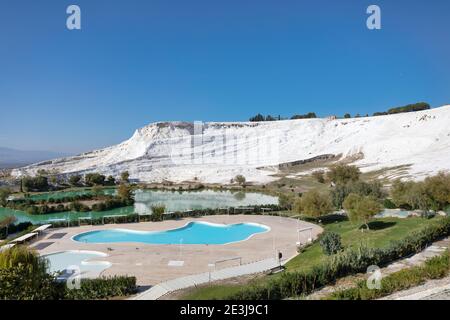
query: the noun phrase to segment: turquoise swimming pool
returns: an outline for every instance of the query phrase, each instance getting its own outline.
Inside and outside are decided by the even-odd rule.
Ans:
[[[268,226],[252,223],[243,223],[228,225],[208,223],[209,222],[191,222],[180,228],[163,231],[137,231],[125,229],[115,229],[91,231],[74,236],[73,240],[86,243],[128,243],[161,244],[209,244],[214,245],[225,244],[242,241],[248,239],[255,234],[266,232],[270,230]]]

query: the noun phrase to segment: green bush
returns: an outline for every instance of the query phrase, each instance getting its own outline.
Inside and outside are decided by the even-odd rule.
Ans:
[[[323,251],[326,255],[332,255],[337,253],[343,249],[341,238],[342,237],[338,234],[333,232],[326,232],[321,238],[319,243]]]
[[[151,206],[152,216],[151,214],[152,221],[162,221],[163,219],[166,208],[164,204],[157,204]]]
[[[393,209],[397,208],[397,206],[390,199],[387,198],[383,200],[383,204],[384,208],[389,209]]]
[[[21,264],[8,268],[0,268],[0,300],[58,300],[63,298],[64,294],[64,285],[55,281],[54,277],[45,273],[37,273],[32,270],[25,264]]]
[[[106,277],[94,279],[82,279],[80,289],[74,289],[72,290],[66,289],[64,299],[73,300],[84,300],[107,299],[111,297],[121,297],[131,295],[137,293],[136,277],[118,276],[113,277]]]

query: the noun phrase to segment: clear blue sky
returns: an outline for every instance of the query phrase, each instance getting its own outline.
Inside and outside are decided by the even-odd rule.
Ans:
[[[311,0],[307,1],[223,0],[72,0],[0,1],[0,146],[23,149],[79,152],[120,142],[132,135],[135,129],[154,121],[177,120],[230,121],[245,120],[257,113],[287,116],[313,111],[320,115],[352,113],[370,114],[394,106],[426,100],[434,107],[450,102],[450,0],[419,1]],[[369,31],[366,27],[366,7],[376,3],[382,8],[382,31]],[[66,7],[71,4],[80,5],[82,12],[82,31],[66,30]]]

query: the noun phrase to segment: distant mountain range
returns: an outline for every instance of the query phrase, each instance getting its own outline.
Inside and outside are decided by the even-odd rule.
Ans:
[[[8,148],[0,147],[0,168],[15,168],[24,166],[30,164],[56,158],[68,156],[69,154],[53,152],[49,151],[31,151],[19,150]]]

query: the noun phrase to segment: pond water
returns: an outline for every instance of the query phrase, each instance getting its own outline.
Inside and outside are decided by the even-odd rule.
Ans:
[[[134,213],[143,214],[147,214],[151,213],[151,206],[157,204],[165,204],[167,212],[182,211],[211,208],[213,209],[257,205],[263,205],[278,204],[278,198],[273,196],[252,192],[237,192],[208,190],[179,192],[173,191],[137,190],[135,193],[135,202],[134,206],[118,208],[111,210],[99,212],[66,212],[41,215],[30,215],[24,212],[0,207],[0,219],[6,216],[12,215],[16,217],[18,222],[22,222],[29,221],[36,224],[68,219],[77,220],[81,217],[101,218],[103,216],[122,215],[126,215]],[[56,195],[62,197],[61,192],[42,194],[38,196],[52,198]]]

